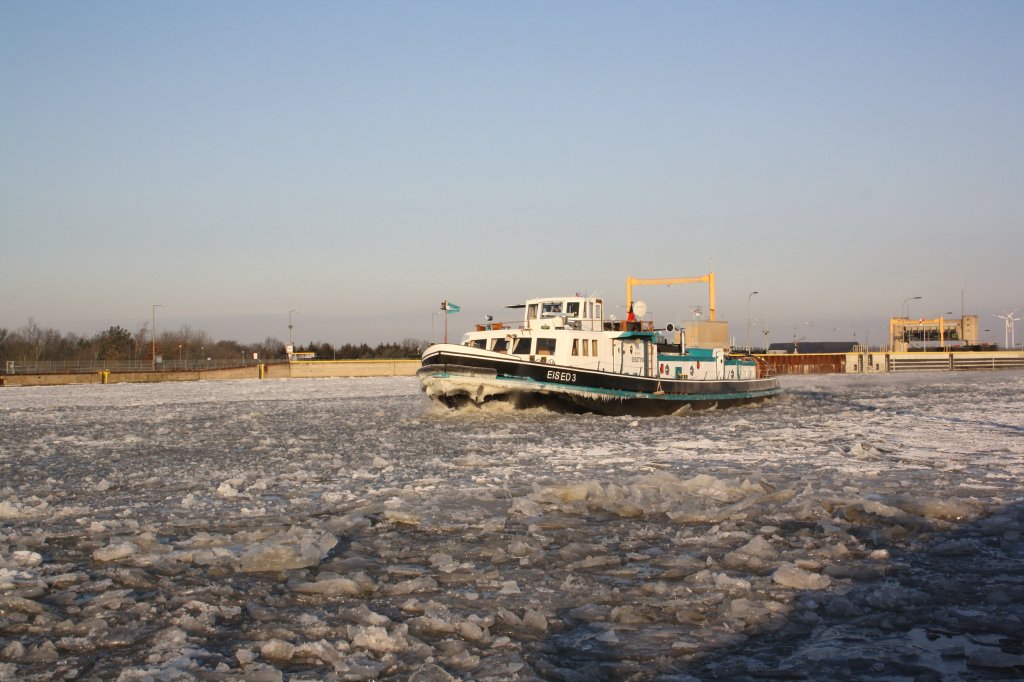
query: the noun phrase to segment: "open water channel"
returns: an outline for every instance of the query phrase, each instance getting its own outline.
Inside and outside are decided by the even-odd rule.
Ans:
[[[1018,372],[786,378],[784,395],[762,405],[641,419],[488,408],[451,412],[428,402],[412,378],[249,381],[0,389],[0,679],[237,680],[761,680],[765,679],[962,680],[1019,679],[1024,675],[1024,374]]]

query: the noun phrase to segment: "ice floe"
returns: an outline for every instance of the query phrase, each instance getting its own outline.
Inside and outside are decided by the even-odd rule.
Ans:
[[[785,396],[761,406],[649,419],[563,415],[498,406],[458,414],[436,408],[405,378],[56,387],[0,389],[0,679],[270,680],[759,679],[767,676],[949,679],[1023,675],[1024,586],[1024,410],[1019,409],[1020,373],[787,378]]]

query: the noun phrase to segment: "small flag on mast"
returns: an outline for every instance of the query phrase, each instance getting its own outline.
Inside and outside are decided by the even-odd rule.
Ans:
[[[446,300],[441,302],[441,310],[442,310],[449,314],[454,313],[460,312],[460,306],[457,305],[449,301]]]

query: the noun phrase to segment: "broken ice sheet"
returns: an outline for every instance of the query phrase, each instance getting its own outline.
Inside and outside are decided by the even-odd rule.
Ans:
[[[1016,665],[1008,631],[1021,622],[1012,562],[999,563],[1021,546],[1022,447],[1021,378],[1013,372],[934,377],[830,376],[786,379],[786,396],[761,406],[654,419],[612,418],[490,407],[463,414],[434,409],[410,378],[53,387],[0,393],[0,676],[156,679],[193,677],[391,679],[504,679],[649,673],[700,677],[702,660],[722,671],[748,669],[786,650],[770,638],[780,628],[803,627],[836,634],[851,623],[870,642],[893,613],[929,620],[957,658],[921,653],[922,675],[953,659],[963,666]],[[830,651],[840,665],[857,666],[857,649],[811,640],[789,659],[812,679],[822,669],[812,647]],[[991,565],[984,582],[960,578]],[[976,588],[970,604],[955,601]],[[757,642],[759,658],[743,653]]]

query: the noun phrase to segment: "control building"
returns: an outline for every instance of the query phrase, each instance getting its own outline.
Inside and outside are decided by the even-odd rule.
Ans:
[[[979,345],[979,318],[975,315],[969,315],[958,319],[947,319],[942,317],[934,319],[912,319],[900,317],[890,318],[889,349],[894,352],[906,352],[912,350],[932,350],[939,351],[956,348],[962,349]]]

